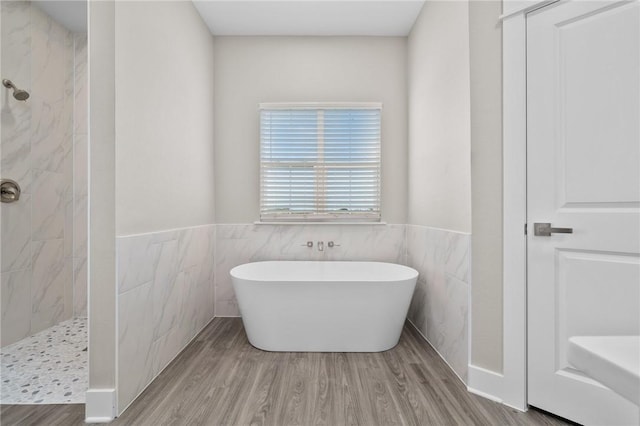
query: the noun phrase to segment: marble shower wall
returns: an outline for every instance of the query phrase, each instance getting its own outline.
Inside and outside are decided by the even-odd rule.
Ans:
[[[406,225],[318,225],[218,224],[216,234],[216,256],[215,260],[216,278],[216,316],[240,316],[229,273],[232,268],[243,263],[268,260],[344,260],[381,261],[405,264],[404,234]],[[320,252],[317,248],[317,241],[324,241],[325,245],[324,251]],[[327,248],[327,241],[333,241],[340,246]],[[306,247],[306,241],[314,241],[314,248]]]
[[[87,295],[88,277],[87,268],[88,246],[87,242],[88,232],[88,74],[87,69],[88,59],[86,34],[74,34],[74,101],[73,124],[73,202],[67,206],[67,220],[73,221],[67,225],[73,227],[72,257],[73,267],[73,308],[74,316],[87,317]]]
[[[22,188],[22,196],[18,202],[0,205],[2,220],[1,297],[2,347],[72,317],[74,312],[73,259],[73,188],[74,166],[73,146],[74,90],[74,35],[27,1],[2,1],[1,5],[2,33],[1,53],[2,57],[1,78],[8,78],[31,95],[27,103],[14,100],[9,90],[1,87],[2,105],[1,164],[2,177],[16,180]]]
[[[122,237],[116,239],[118,292],[118,412],[122,412],[180,352],[214,316],[214,281],[215,225],[197,227]]]
[[[471,264],[470,253],[471,236],[467,234],[413,225],[406,225],[407,265],[417,270],[420,273],[408,315],[409,319],[466,384],[467,379],[468,361],[468,326]]]

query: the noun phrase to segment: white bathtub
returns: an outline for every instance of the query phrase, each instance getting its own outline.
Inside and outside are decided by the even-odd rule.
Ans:
[[[395,264],[375,262],[297,261],[271,261],[244,264],[233,268],[230,272],[243,321],[249,341],[255,347],[269,351],[306,352],[377,352],[390,349],[398,343],[419,272],[411,268]]]

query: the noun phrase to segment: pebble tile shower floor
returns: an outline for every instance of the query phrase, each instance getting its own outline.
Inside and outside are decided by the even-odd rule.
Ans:
[[[88,382],[87,327],[87,318],[73,318],[6,347],[0,349],[0,379],[1,383],[0,396],[0,404],[53,404],[84,403]]]

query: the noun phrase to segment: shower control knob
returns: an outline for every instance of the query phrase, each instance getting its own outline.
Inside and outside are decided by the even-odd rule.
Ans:
[[[0,181],[0,201],[4,203],[11,203],[15,202],[19,200],[21,191],[20,187],[17,182],[10,179],[4,179]]]

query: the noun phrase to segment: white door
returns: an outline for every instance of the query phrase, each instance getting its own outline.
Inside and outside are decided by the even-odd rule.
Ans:
[[[638,2],[567,1],[554,4],[529,14],[527,21],[527,87],[528,307],[528,404],[584,424],[640,424],[640,408],[571,367],[566,360],[567,342],[571,336],[640,334],[640,32],[640,7]],[[554,233],[549,236],[534,236],[534,222],[574,229],[572,234]]]

